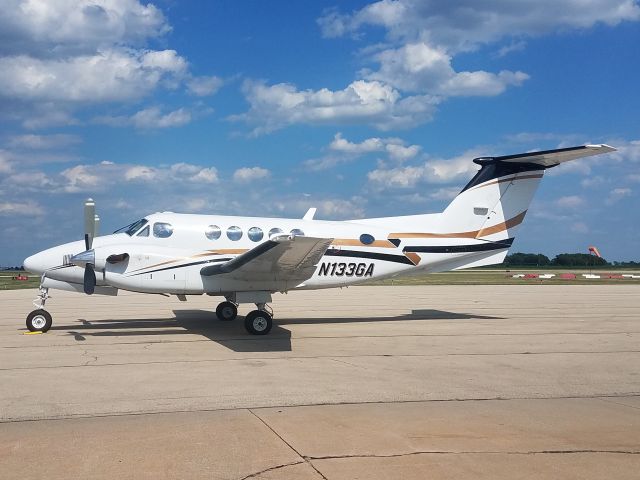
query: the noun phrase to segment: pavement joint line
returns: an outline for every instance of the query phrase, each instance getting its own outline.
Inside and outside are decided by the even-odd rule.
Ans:
[[[401,338],[410,337],[469,337],[492,336],[535,336],[558,335],[629,335],[640,334],[640,331],[636,332],[554,332],[532,333],[481,333],[459,334],[421,334],[417,333],[413,334],[389,335],[384,334],[376,335],[330,336],[310,336],[292,337],[284,336],[278,337],[274,335],[264,341],[281,340],[298,340],[331,339]],[[207,342],[226,341],[224,342],[239,341],[256,341],[256,338],[242,337],[234,337],[226,338],[222,337],[214,340],[208,338],[204,339],[180,340],[143,341],[133,342],[89,343],[85,343],[82,345],[129,345],[162,344]],[[71,347],[77,346],[77,342],[67,344],[30,345],[30,348]],[[24,349],[26,345],[21,345],[7,346],[0,346],[3,349]],[[200,335],[199,333],[194,333],[186,332],[187,334]]]
[[[92,357],[83,364],[73,365],[55,365],[6,368],[0,368],[0,371],[12,371],[69,368],[122,366],[137,365],[211,363],[252,361],[317,359],[318,360],[326,359],[358,368],[363,366],[339,360],[345,358],[432,358],[456,356],[486,356],[490,357],[532,355],[563,355],[574,354],[578,355],[597,354],[640,353],[640,350],[590,351],[555,351],[533,352],[528,351],[522,352],[480,353],[454,353],[432,354],[368,354],[356,355],[296,356],[241,357],[197,360],[182,360],[114,363],[90,363],[98,361],[98,356],[89,354],[89,349],[85,349],[80,357]]]
[[[261,417],[255,413],[252,409],[247,409],[250,413],[267,427],[275,435],[306,463],[315,471],[325,480],[329,480],[316,468],[308,457],[304,456],[296,449],[286,440],[270,425]]]
[[[252,410],[258,410],[284,408],[298,408],[361,405],[383,405],[431,403],[477,402],[500,401],[544,400],[583,399],[601,400],[611,398],[640,398],[640,391],[614,394],[599,394],[541,397],[507,397],[465,398],[404,400],[384,401],[342,402],[327,402],[300,404],[256,406],[252,407],[242,406],[236,407],[202,408],[175,410],[151,411],[87,414],[75,414],[63,416],[19,419],[0,419],[0,424],[47,421],[60,421],[76,419],[85,419],[153,415],[227,411]]]

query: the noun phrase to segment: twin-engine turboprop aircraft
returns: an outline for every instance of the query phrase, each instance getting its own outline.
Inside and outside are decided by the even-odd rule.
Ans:
[[[26,325],[29,330],[46,332],[51,326],[53,317],[44,309],[49,289],[71,290],[88,294],[116,295],[120,289],[143,293],[176,295],[184,301],[187,295],[212,295],[226,298],[217,306],[216,315],[221,320],[236,319],[239,303],[255,304],[257,308],[245,316],[245,327],[250,334],[263,335],[271,330],[273,314],[269,306],[273,293],[294,290],[338,287],[420,271],[436,272],[502,263],[545,170],[574,159],[615,151],[608,145],[587,145],[575,147],[505,156],[475,158],[480,169],[442,213],[341,221],[314,221],[315,209],[310,209],[302,219],[292,219],[181,214],[166,212],[151,214],[109,235],[97,236],[94,201],[85,202],[85,241],[70,242],[38,253],[24,260],[26,270],[42,274],[36,309],[27,316]]]

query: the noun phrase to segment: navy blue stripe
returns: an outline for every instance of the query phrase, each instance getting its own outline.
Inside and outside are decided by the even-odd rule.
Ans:
[[[404,264],[413,265],[413,262],[404,255],[396,255],[380,253],[349,250],[337,249],[330,249],[325,252],[324,256],[329,256],[361,258],[380,260]]]
[[[468,245],[448,245],[426,246],[409,246],[404,248],[402,252],[431,253],[466,253],[488,251],[494,250],[509,249],[515,238],[510,238],[508,239],[499,241]]]

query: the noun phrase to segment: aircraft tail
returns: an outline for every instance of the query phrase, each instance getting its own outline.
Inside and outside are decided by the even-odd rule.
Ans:
[[[472,179],[454,199],[440,216],[438,230],[451,237],[470,238],[495,242],[503,242],[510,246],[515,236],[515,232],[524,219],[528,208],[546,169],[551,168],[569,160],[614,151],[615,149],[606,145],[589,145],[583,146],[496,157],[485,157],[473,159],[481,168]]]
[[[369,219],[356,221],[365,224],[384,225],[392,231],[387,237],[393,244],[402,245],[404,254],[412,254],[413,263],[428,266],[430,272],[502,263],[514,239],[516,231],[524,219],[532,199],[546,170],[569,160],[615,151],[613,147],[606,145],[587,145],[575,147],[495,157],[484,157],[473,159],[481,167],[472,179],[453,200],[442,213]],[[425,258],[416,258],[414,254],[421,254]]]

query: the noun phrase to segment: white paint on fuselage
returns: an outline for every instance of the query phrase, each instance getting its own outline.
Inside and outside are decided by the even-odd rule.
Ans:
[[[117,288],[150,293],[186,293],[195,294],[258,290],[267,289],[260,282],[231,280],[219,275],[207,277],[200,275],[203,264],[168,269],[145,274],[145,268],[164,263],[172,267],[210,259],[235,257],[239,250],[250,250],[268,239],[268,232],[275,227],[288,234],[294,229],[301,229],[307,237],[345,239],[357,241],[362,234],[370,234],[377,240],[387,240],[388,229],[351,222],[274,218],[181,214],[164,212],[146,216],[152,231],[155,222],[170,223],[174,232],[169,238],[156,238],[152,233],[147,237],[118,233],[95,238],[92,245],[97,257],[105,258],[112,254],[129,253],[129,259],[125,265],[106,265],[106,271],[101,271],[101,264],[96,267],[97,285],[111,285]],[[358,283],[369,279],[392,275],[410,269],[411,265],[359,258],[326,256],[319,264],[318,270],[322,262],[356,264],[353,268],[347,266],[343,276],[315,275],[302,285],[290,285],[283,283],[277,290],[284,291],[295,288],[327,288]],[[45,250],[25,260],[25,268],[40,273],[47,269],[47,277],[71,283],[82,283],[84,270],[80,267],[72,266],[50,270],[62,265],[64,256],[82,252],[85,246],[83,241],[76,241]],[[345,246],[335,245],[334,249],[345,249],[403,256],[401,249],[361,246]],[[236,242],[227,238],[227,229],[232,226],[239,226],[244,235]],[[215,225],[221,228],[221,236],[213,241],[204,236],[209,225]],[[246,232],[253,227],[259,227],[264,235],[259,242],[252,241]],[[364,267],[370,274],[366,276],[356,276]],[[213,252],[206,256],[207,251],[223,251],[217,255]],[[347,275],[351,269],[355,275]],[[225,250],[235,251],[225,254]]]

